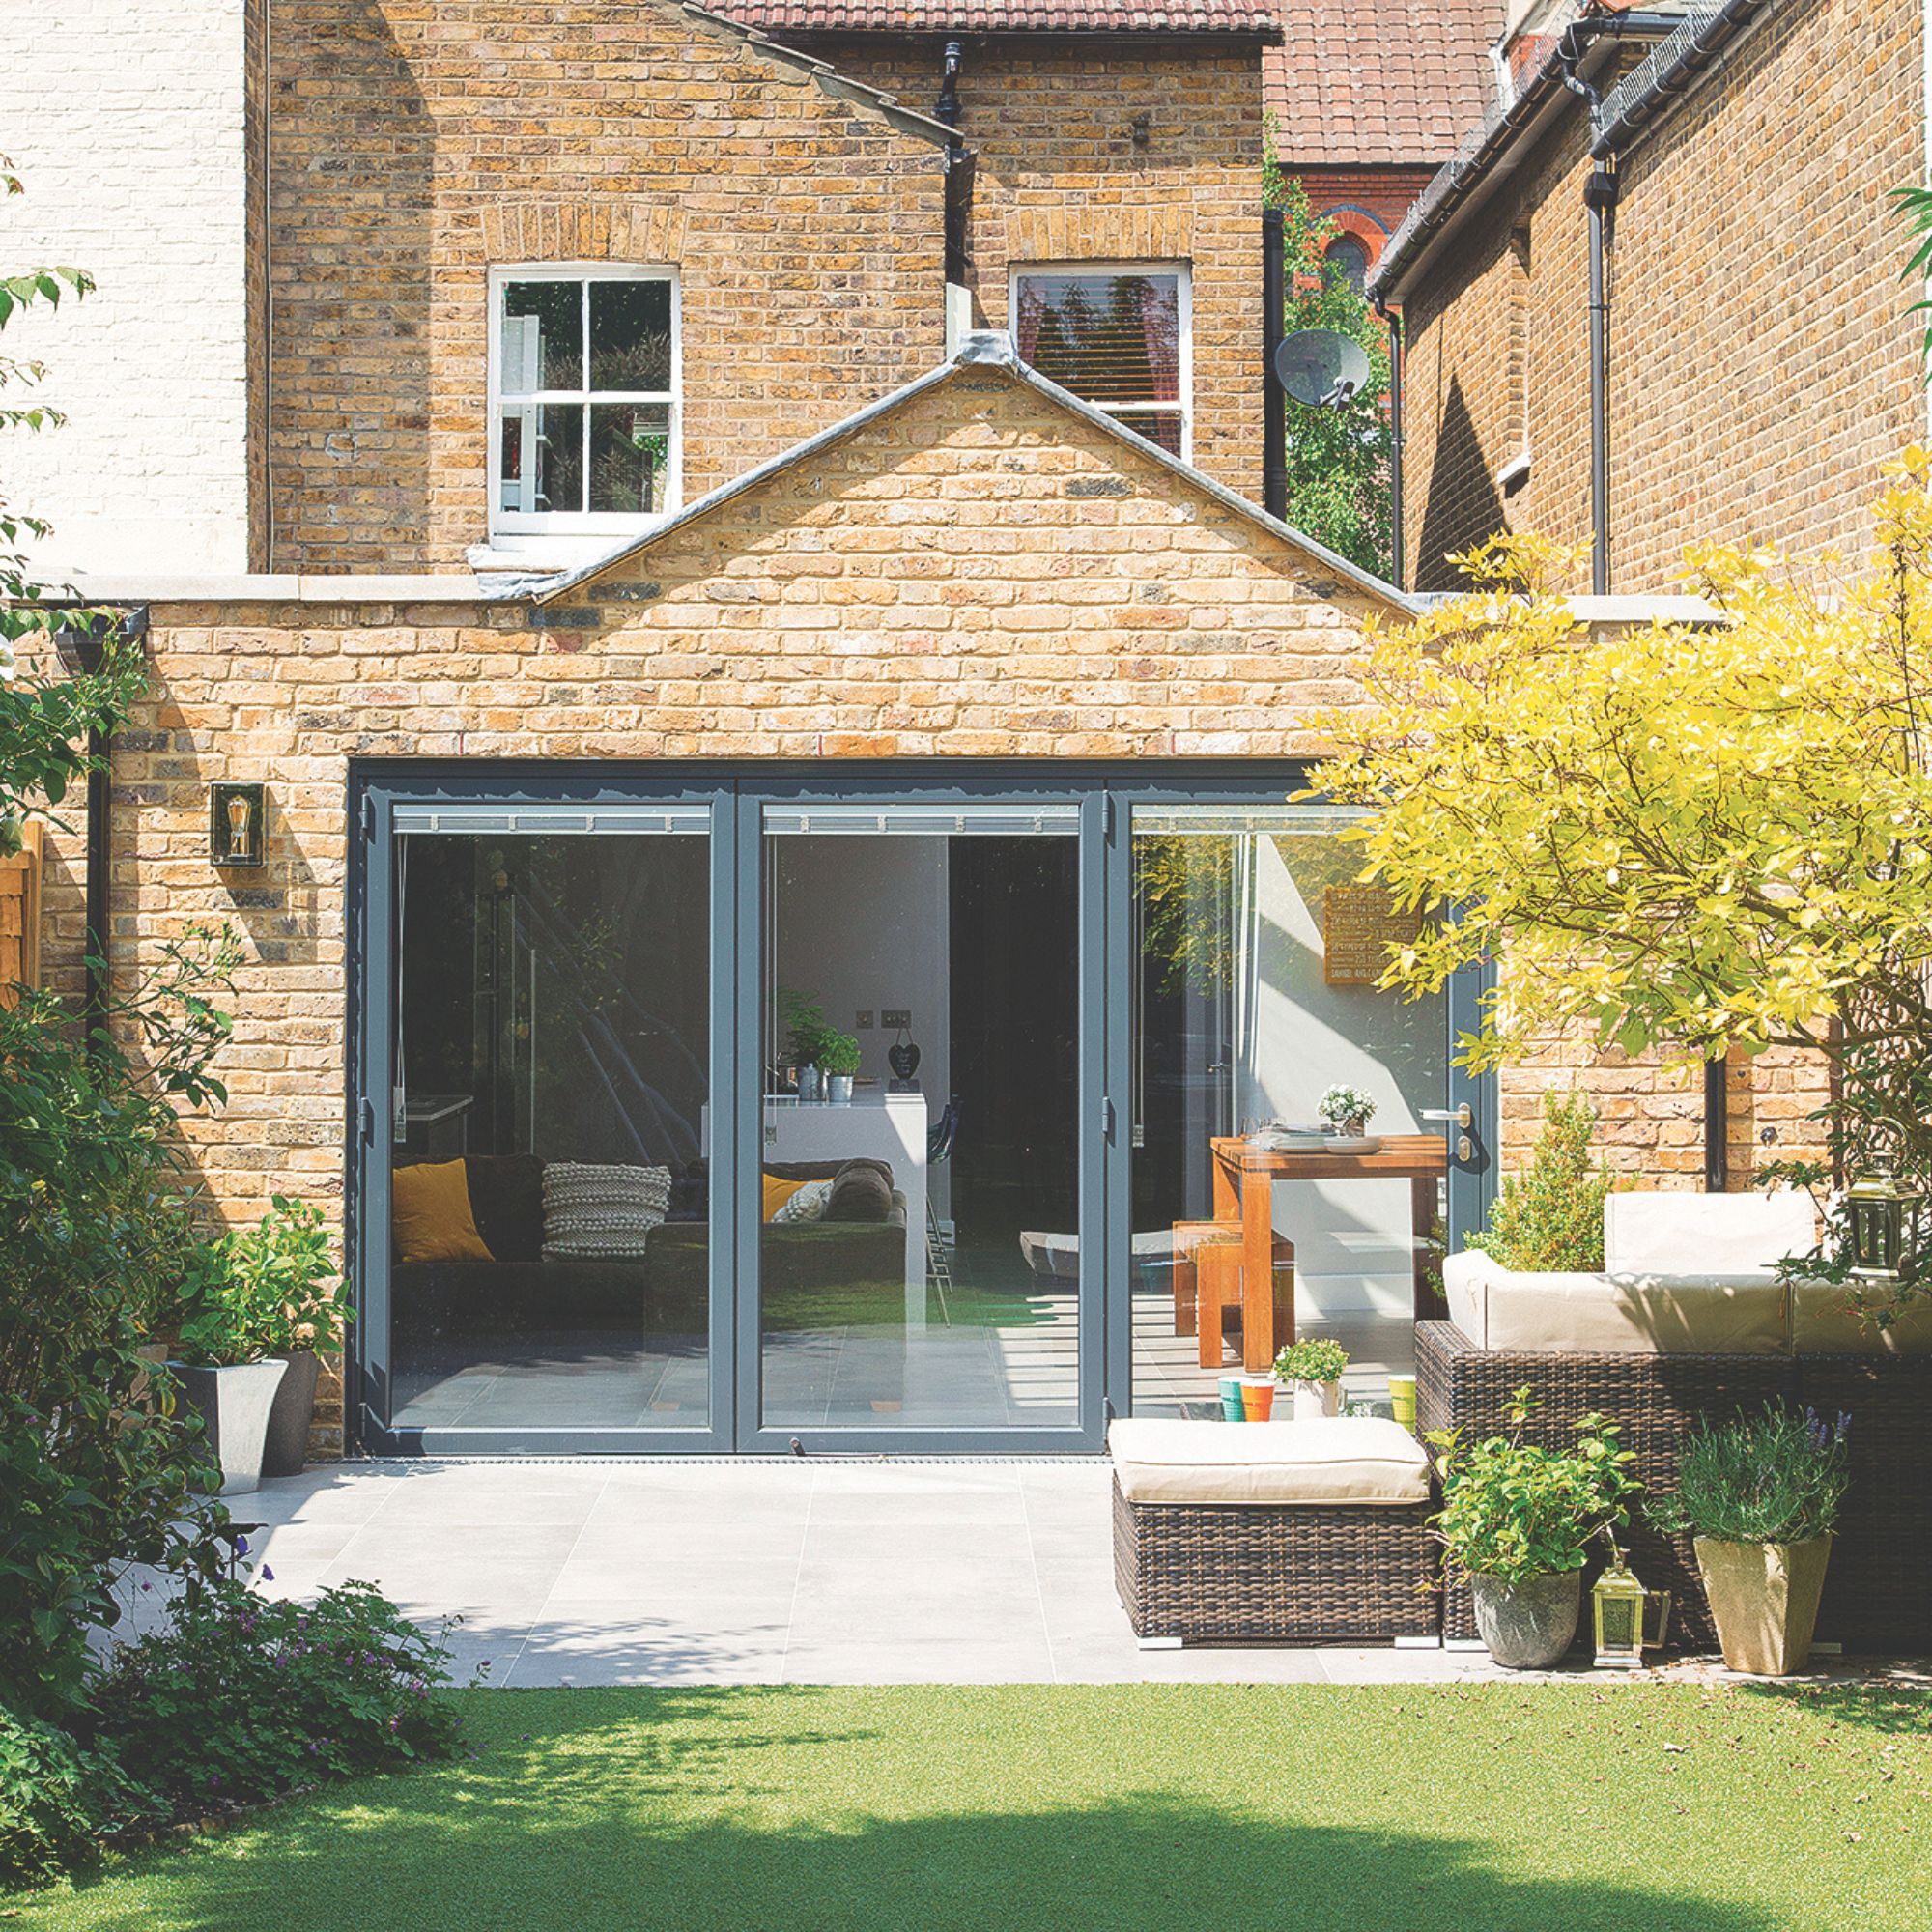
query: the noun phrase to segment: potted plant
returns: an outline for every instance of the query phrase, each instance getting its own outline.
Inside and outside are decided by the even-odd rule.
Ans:
[[[307,1357],[282,1428],[283,1466],[292,1438],[300,1434],[294,1468],[300,1468],[313,1403],[317,1349],[337,1343],[345,1311],[321,1215],[315,1208],[275,1196],[270,1211],[254,1230],[229,1232],[189,1248],[174,1313],[177,1346],[170,1364],[192,1406],[200,1413],[221,1469],[224,1493],[255,1490],[262,1474],[271,1414],[294,1357]]]
[[[1443,1507],[1430,1521],[1452,1571],[1468,1577],[1479,1632],[1494,1662],[1508,1668],[1546,1669],[1562,1658],[1574,1637],[1579,1614],[1581,1577],[1590,1541],[1626,1521],[1625,1500],[1641,1487],[1626,1473],[1634,1455],[1620,1447],[1618,1427],[1594,1414],[1577,1423],[1575,1445],[1567,1450],[1548,1450],[1523,1441],[1524,1429],[1536,1405],[1529,1388],[1517,1389],[1506,1410],[1507,1433],[1465,1446],[1462,1430],[1431,1433],[1442,1484]]]
[[[786,1033],[786,1060],[797,1071],[797,1093],[801,1101],[818,1100],[821,1093],[821,1052],[832,1032],[820,1002],[794,988],[781,989],[780,1003]]]
[[[856,1037],[828,1029],[819,1046],[818,1060],[828,1083],[828,1099],[834,1102],[849,1102],[852,1097],[854,1076],[858,1073],[862,1061],[861,1049]]]
[[[1322,1094],[1318,1110],[1320,1118],[1327,1130],[1330,1144],[1336,1151],[1370,1151],[1362,1144],[1369,1142],[1368,1124],[1376,1113],[1376,1101],[1362,1090],[1337,1083]]]
[[[1299,1340],[1280,1350],[1275,1361],[1275,1374],[1292,1391],[1293,1420],[1339,1415],[1341,1408],[1341,1378],[1350,1358],[1341,1345],[1330,1338]]]
[[[1682,1441],[1677,1489],[1647,1506],[1652,1521],[1668,1535],[1690,1532],[1727,1668],[1755,1675],[1781,1676],[1803,1669],[1808,1658],[1837,1517],[1848,1479],[1845,1440],[1851,1418],[1841,1413],[1830,1425],[1808,1408],[1803,1415],[1770,1403],[1760,1414],[1690,1430]]]
[[[270,1212],[254,1227],[231,1237],[234,1265],[257,1278],[256,1295],[264,1304],[279,1299],[281,1331],[271,1343],[273,1352],[286,1356],[289,1366],[276,1391],[268,1427],[261,1473],[270,1477],[298,1474],[305,1464],[322,1353],[340,1351],[344,1326],[350,1318],[346,1285],[334,1261],[331,1237],[320,1209],[309,1204],[275,1195]]]

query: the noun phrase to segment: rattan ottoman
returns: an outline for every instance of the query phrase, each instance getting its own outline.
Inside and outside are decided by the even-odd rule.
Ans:
[[[1387,1643],[1435,1639],[1440,1633],[1439,1562],[1425,1524],[1430,1514],[1426,1461],[1414,1439],[1391,1422],[1339,1417],[1319,1422],[1268,1424],[1120,1422],[1109,1435],[1116,1464],[1113,1526],[1116,1586],[1134,1632],[1144,1642]],[[1398,1457],[1405,1468],[1398,1482],[1363,1474],[1364,1463],[1392,1465]],[[1401,1500],[1353,1499],[1377,1489]],[[1229,1462],[1241,1455],[1274,1460],[1259,1465]],[[1191,1467],[1186,1459],[1198,1444],[1202,1461]]]

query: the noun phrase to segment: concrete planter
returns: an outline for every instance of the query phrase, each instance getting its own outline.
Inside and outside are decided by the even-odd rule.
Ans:
[[[201,1415],[222,1470],[221,1494],[252,1492],[259,1486],[269,1421],[275,1395],[289,1363],[280,1357],[225,1367],[201,1367],[171,1363],[187,1400]]]
[[[305,1466],[319,1374],[319,1358],[313,1350],[298,1350],[289,1355],[287,1371],[276,1389],[268,1421],[261,1473],[264,1477],[281,1477],[299,1474]]]
[[[1470,1584],[1479,1634],[1496,1663],[1511,1669],[1548,1669],[1559,1662],[1575,1637],[1580,1610],[1580,1570],[1530,1577],[1513,1585],[1489,1574],[1471,1574]]]
[[[1808,1660],[1833,1539],[1830,1535],[1807,1543],[1776,1545],[1743,1544],[1699,1537],[1694,1540],[1695,1553],[1727,1668],[1743,1673],[1781,1677],[1803,1669]]]

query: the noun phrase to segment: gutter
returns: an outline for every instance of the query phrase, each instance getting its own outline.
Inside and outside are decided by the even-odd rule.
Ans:
[[[1467,208],[1477,205],[1510,173],[1567,108],[1571,92],[1563,76],[1566,59],[1573,71],[1597,65],[1602,49],[1630,39],[1667,40],[1686,26],[1684,14],[1635,11],[1589,15],[1573,23],[1509,105],[1494,111],[1467,136],[1458,154],[1439,170],[1391,240],[1366,284],[1370,298],[1391,305],[1401,303],[1415,277]],[[1765,0],[1739,0],[1739,4],[1764,5]]]
[[[1606,96],[1590,153],[1600,160],[1618,155],[1665,115],[1731,43],[1776,4],[1777,0],[1707,0]]]

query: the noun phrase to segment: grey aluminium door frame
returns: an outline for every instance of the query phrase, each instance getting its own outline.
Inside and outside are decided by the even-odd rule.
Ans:
[[[1303,764],[1146,760],[1130,768],[1090,762],[941,761],[838,765],[681,763],[571,764],[355,762],[350,770],[349,1066],[347,1242],[357,1307],[348,1371],[351,1431],[371,1451],[395,1454],[791,1453],[794,1442],[808,1454],[1090,1453],[1101,1448],[1106,1421],[1130,1403],[1129,1149],[1123,1115],[1130,1087],[1132,1000],[1130,810],[1134,802],[1284,801],[1306,783]],[[1078,1425],[1060,1429],[766,1429],[759,1420],[759,1199],[761,816],[765,803],[893,801],[1078,804],[1079,1214],[1082,1254],[1099,1262],[1079,1274]],[[619,804],[705,800],[711,819],[711,1165],[708,1422],[703,1427],[631,1431],[527,1429],[397,1429],[389,1426],[388,1192],[392,1141],[387,1096],[393,1086],[394,807],[398,802]],[[1471,1106],[1470,1157],[1451,1155],[1448,1245],[1480,1225],[1495,1181],[1496,1082],[1450,1066],[1449,1104]],[[1469,972],[1449,987],[1449,1041],[1475,1027],[1491,974]]]

